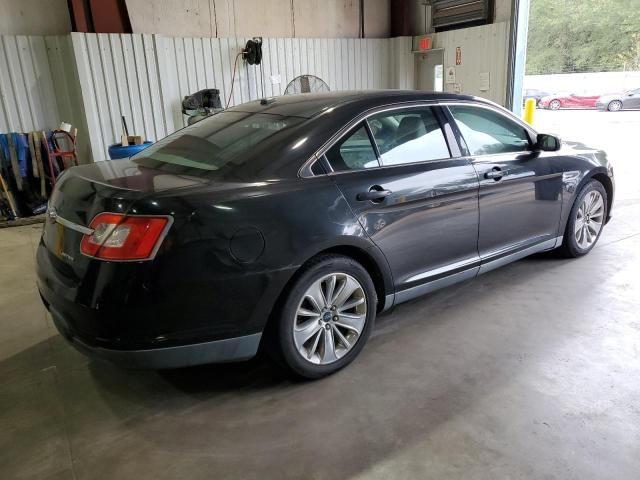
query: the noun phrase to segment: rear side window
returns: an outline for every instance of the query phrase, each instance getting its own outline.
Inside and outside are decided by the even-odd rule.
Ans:
[[[470,155],[482,155],[526,151],[530,149],[530,141],[526,130],[521,126],[498,113],[488,109],[470,106],[450,106],[449,108],[463,137]]]
[[[329,149],[326,153],[327,160],[334,171],[344,171],[370,168],[379,166],[375,151],[372,145],[368,134],[364,125],[360,124],[357,128]]]
[[[382,165],[394,165],[432,160],[450,158],[450,154],[445,137],[438,120],[432,109],[425,106],[425,108],[413,108],[382,113],[372,116],[368,121],[376,143],[380,153]]]
[[[132,161],[142,166],[161,169],[174,173],[197,174],[201,172],[215,172],[219,170],[239,167],[246,159],[251,157],[250,153],[263,142],[286,137],[287,130],[303,122],[304,118],[258,113],[248,113],[236,111],[223,111],[180,130],[170,135],[132,157]]]

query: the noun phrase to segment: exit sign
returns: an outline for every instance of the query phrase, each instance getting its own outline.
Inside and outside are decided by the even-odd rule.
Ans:
[[[423,51],[432,49],[432,37],[428,36],[424,36],[419,38],[418,43],[418,50]]]

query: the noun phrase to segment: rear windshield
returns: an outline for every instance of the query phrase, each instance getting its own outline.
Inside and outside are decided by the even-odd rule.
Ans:
[[[178,131],[168,136],[132,157],[132,161],[142,166],[178,173],[196,175],[239,166],[252,157],[249,153],[260,143],[268,139],[273,140],[282,135],[285,130],[303,122],[305,118],[259,113],[250,113],[234,111],[224,111]]]

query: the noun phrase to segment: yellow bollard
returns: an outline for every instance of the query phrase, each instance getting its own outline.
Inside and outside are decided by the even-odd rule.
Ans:
[[[536,107],[536,100],[532,98],[528,98],[525,102],[525,106],[523,114],[523,120],[529,124],[529,125],[533,125],[535,109]]]

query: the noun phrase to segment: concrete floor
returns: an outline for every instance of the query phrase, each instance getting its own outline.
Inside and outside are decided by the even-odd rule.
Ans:
[[[526,259],[468,282],[403,305],[380,318],[373,338],[356,362],[336,375],[315,383],[292,383],[265,362],[203,367],[165,373],[123,370],[86,359],[63,343],[42,307],[34,286],[33,255],[40,227],[0,229],[0,478],[96,479],[300,479],[427,479],[637,479],[640,475],[640,244],[640,188],[626,177],[618,198],[614,221],[607,227],[597,247],[585,258],[571,261],[542,256]],[[575,112],[543,112],[538,121],[551,124],[563,117],[568,121]],[[634,158],[618,158],[617,173],[635,170]]]

